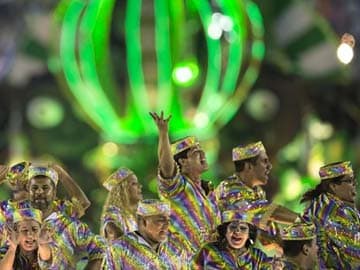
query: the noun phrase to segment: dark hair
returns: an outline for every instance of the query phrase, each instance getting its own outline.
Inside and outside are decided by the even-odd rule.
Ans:
[[[191,148],[192,147],[188,148],[175,155],[173,156],[175,157],[173,157],[175,161],[180,168],[181,170],[181,165],[179,161],[179,159],[185,159],[189,157],[187,155],[188,153]]]
[[[246,162],[247,163],[252,163],[250,164],[255,165],[259,157],[259,155],[257,155],[257,156],[242,160],[234,161],[235,169],[236,172],[240,172],[244,170]]]
[[[283,253],[284,251],[285,256],[294,257],[301,253],[304,245],[312,246],[311,245],[313,240],[283,240],[282,243]]]
[[[223,250],[227,248],[228,242],[227,244],[226,234],[228,225],[232,222],[221,223],[217,228],[218,238],[216,244],[218,248]],[[246,248],[249,248],[250,245],[256,241],[257,229],[254,225],[248,223],[249,229],[249,237],[246,242],[245,245]]]
[[[322,194],[326,193],[327,192],[332,192],[330,188],[330,184],[341,184],[341,180],[343,179],[344,175],[342,175],[337,177],[336,177],[324,180],[323,180],[313,189],[306,192],[302,197],[300,203],[304,203],[305,202],[310,201],[315,198],[316,198]]]

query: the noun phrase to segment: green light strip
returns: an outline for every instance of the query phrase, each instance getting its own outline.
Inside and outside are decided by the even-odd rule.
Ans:
[[[147,102],[149,98],[147,94],[144,79],[142,64],[142,53],[140,36],[141,8],[142,0],[132,0],[127,2],[125,22],[126,51],[130,88],[132,102],[128,102],[128,105],[134,109],[132,119],[137,118],[137,121],[142,124],[138,126],[143,126],[146,132],[153,129],[153,123],[143,116],[147,115],[150,110]]]
[[[97,14],[99,1],[91,1],[88,6],[80,24],[79,35],[79,55],[81,66],[82,78],[87,87],[87,91],[91,94],[93,99],[96,101],[93,105],[92,110],[95,110],[96,112],[102,120],[102,128],[110,132],[121,132],[119,128],[120,125],[116,111],[114,110],[99,81],[99,80],[96,68],[94,49],[92,37],[93,30],[97,22]],[[106,40],[101,40],[106,44]]]
[[[227,94],[225,98],[230,94],[234,92],[236,88],[236,83],[241,69],[242,61],[242,57],[243,50],[245,43],[246,32],[247,28],[245,19],[243,15],[245,12],[242,4],[239,0],[239,2],[231,0],[227,0],[223,1],[217,1],[220,7],[224,10],[224,14],[225,14],[232,18],[234,23],[233,32],[235,36],[235,40],[229,43],[229,52],[227,62],[227,66],[224,77],[223,82],[221,89],[224,94]]]
[[[263,59],[265,52],[265,46],[262,39],[263,37],[263,22],[261,14],[259,9],[256,4],[250,1],[246,1],[246,11],[250,22],[251,28],[253,35],[253,41],[251,49],[251,58],[243,79],[237,89],[233,97],[223,106],[221,110],[218,114],[218,119],[215,120],[221,125],[223,125],[229,121],[234,114],[235,114],[239,107],[246,97],[249,90],[254,83],[258,76],[261,60]]]
[[[157,94],[158,98],[157,107],[157,111],[163,110],[167,112],[169,111],[171,104],[173,91],[171,78],[172,68],[170,40],[169,17],[168,6],[168,2],[163,0],[154,0],[155,26],[155,36],[157,64],[158,92]]]
[[[208,108],[211,108],[212,104],[216,102],[217,98],[217,91],[219,86],[221,70],[221,47],[220,40],[214,40],[209,37],[207,33],[207,30],[211,22],[212,11],[208,1],[201,0],[197,1],[193,1],[199,13],[204,29],[208,51],[208,62],[206,80],[203,92],[198,106],[197,113],[203,113],[208,111]],[[211,114],[207,116],[210,118],[213,116]]]

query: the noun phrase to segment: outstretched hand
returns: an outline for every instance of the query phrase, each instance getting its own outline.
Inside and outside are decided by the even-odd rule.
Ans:
[[[19,243],[19,237],[18,233],[12,228],[13,227],[7,226],[6,230],[7,238],[7,243],[9,247],[9,249],[16,250]]]
[[[162,110],[159,116],[156,112],[149,112],[149,113],[153,119],[156,124],[158,128],[159,132],[167,132],[168,130],[168,124],[171,118],[171,115],[170,115],[166,118],[164,117],[164,113]]]
[[[46,245],[52,242],[52,237],[54,233],[49,227],[45,225],[41,228],[40,233],[38,239],[38,244],[41,245]]]

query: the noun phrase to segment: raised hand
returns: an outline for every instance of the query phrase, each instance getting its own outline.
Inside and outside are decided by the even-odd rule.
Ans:
[[[53,237],[54,231],[52,229],[45,225],[46,226],[42,226],[42,227],[39,234],[38,240],[38,244],[41,245],[46,245],[52,242],[53,241]]]
[[[167,132],[168,130],[168,124],[171,118],[171,115],[170,115],[166,118],[164,117],[164,113],[162,110],[159,116],[156,112],[149,112],[149,113],[153,119],[156,124],[158,128],[159,132]]]
[[[8,226],[7,227],[6,231],[7,235],[7,242],[9,246],[9,249],[16,251],[17,247],[19,243],[19,235],[12,227]]]

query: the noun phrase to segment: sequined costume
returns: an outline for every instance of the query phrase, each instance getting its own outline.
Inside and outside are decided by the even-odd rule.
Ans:
[[[217,242],[212,242],[214,243],[209,243],[203,246],[200,250],[194,257],[191,263],[190,268],[192,270],[212,269],[225,270],[234,270],[239,269],[243,270],[262,269],[272,269],[272,258],[268,258],[265,253],[258,249],[251,246],[240,255],[235,256],[227,247],[226,249],[220,248]]]
[[[105,249],[105,244],[103,239],[99,236],[92,233],[87,225],[75,217],[70,217],[58,212],[54,212],[44,220],[43,223],[50,231],[52,235],[52,241],[50,245],[52,254],[52,258],[51,262],[43,261],[40,260],[40,266],[45,269],[60,270],[67,270],[76,269],[76,263],[82,258],[87,257],[89,260],[102,259]]]
[[[325,193],[312,200],[310,204],[304,212],[304,220],[314,223],[316,227],[317,241],[319,249],[319,261],[320,269],[360,269],[360,213],[355,207],[345,203],[332,194]]]
[[[214,192],[215,197],[220,209],[227,209],[231,207],[236,207],[241,208],[248,205],[252,202],[260,200],[261,201],[266,200],[266,195],[264,190],[259,186],[252,188],[243,183],[239,177],[235,174],[234,174],[221,182],[216,188]]]
[[[105,210],[101,218],[101,230],[102,235],[105,235],[104,230],[107,224],[111,222],[112,223],[116,226],[121,229],[121,230],[124,234],[137,230],[137,224],[136,219],[134,215],[130,213],[125,213],[119,208],[115,206],[112,205],[106,209]]]
[[[133,270],[175,270],[186,269],[187,254],[184,248],[179,244],[178,239],[174,236],[170,235],[165,242],[161,243],[155,252],[142,236],[136,231],[135,232],[131,232],[112,242],[110,247],[107,249],[103,269],[110,270],[118,270],[122,269]]]
[[[197,185],[190,179],[184,175],[178,173],[171,179],[163,179],[159,172],[158,180],[160,197],[171,204],[171,223],[169,229],[170,233],[178,233],[183,236],[183,245],[191,249],[189,252],[194,254],[200,247],[203,244],[214,239],[216,228],[220,221],[220,213],[217,205],[210,195],[206,194],[203,188]]]

